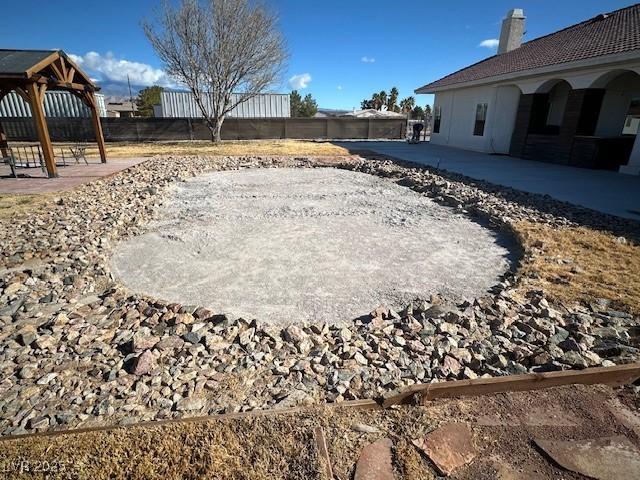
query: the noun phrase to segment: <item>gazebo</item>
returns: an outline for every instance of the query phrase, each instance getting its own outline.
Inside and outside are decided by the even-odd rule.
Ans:
[[[99,89],[62,50],[12,50],[0,49],[0,102],[12,89],[27,102],[31,109],[49,178],[58,176],[53,149],[45,117],[43,101],[46,90],[65,90],[79,98],[90,110],[96,139],[102,163],[106,163],[106,156],[101,124],[94,93]],[[0,154],[7,156],[8,143],[2,126],[2,120],[0,117]]]

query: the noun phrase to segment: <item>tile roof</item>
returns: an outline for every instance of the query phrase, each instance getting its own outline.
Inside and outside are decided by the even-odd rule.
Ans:
[[[11,76],[24,75],[28,69],[32,67],[51,55],[56,51],[50,50],[14,50],[0,49],[0,76],[5,75]]]
[[[415,92],[425,93],[433,89],[468,82],[480,80],[500,75],[526,71],[527,70],[640,49],[640,4],[636,4],[607,14],[602,14],[554,33],[524,43],[518,48],[505,53],[493,56],[419,88]]]

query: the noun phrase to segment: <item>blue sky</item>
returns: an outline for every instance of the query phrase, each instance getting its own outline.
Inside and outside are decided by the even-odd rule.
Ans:
[[[510,0],[433,2],[429,0],[406,2],[378,0],[266,0],[280,16],[281,27],[288,43],[291,56],[287,74],[273,90],[287,92],[296,84],[302,93],[311,93],[323,108],[354,108],[373,92],[397,86],[401,97],[412,95],[415,88],[495,53],[495,49],[479,46],[483,41],[498,38],[501,20],[510,8],[524,8],[527,19],[525,39],[532,39],[605,12],[631,5],[631,0]],[[62,49],[78,58],[86,70],[103,84],[105,93],[124,92],[127,72],[136,88],[154,83],[171,84],[162,71],[162,67],[139,27],[140,20],[151,15],[160,0],[131,0],[87,1],[79,9],[77,0],[23,0],[12,2],[6,1],[0,21],[0,48]],[[430,96],[417,96],[418,104],[431,103]]]

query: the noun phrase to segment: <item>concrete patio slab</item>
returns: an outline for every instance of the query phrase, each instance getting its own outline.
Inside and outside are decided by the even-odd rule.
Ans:
[[[554,198],[601,212],[626,218],[640,220],[640,176],[625,175],[616,172],[585,169],[502,156],[492,155],[425,143],[413,145],[402,142],[335,142],[339,145],[351,150],[369,150],[403,160],[439,168],[474,178],[532,193],[546,194]]]
[[[58,167],[59,178],[48,179],[39,168],[18,168],[18,174],[29,174],[29,178],[0,178],[0,194],[34,194],[58,192],[70,190],[78,186],[100,178],[108,176],[136,165],[143,162],[149,158],[119,158],[110,160],[105,163],[100,163],[99,159],[88,159],[89,165],[83,163]],[[9,166],[2,166],[1,175],[9,175]]]
[[[399,310],[415,299],[437,294],[454,299],[471,299],[486,292],[509,267],[511,257],[508,239],[413,191],[388,180],[361,173],[332,169],[277,168],[244,170],[208,173],[177,184],[162,213],[145,234],[125,241],[117,247],[111,262],[113,272],[129,289],[189,305],[202,305],[218,312],[280,325],[306,321],[350,325],[353,319],[366,315],[381,304]]]

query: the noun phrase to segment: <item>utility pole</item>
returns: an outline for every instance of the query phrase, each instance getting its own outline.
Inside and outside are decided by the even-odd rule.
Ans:
[[[133,102],[131,86],[130,81],[129,74],[127,74],[127,79],[129,92],[130,98],[130,102],[132,110],[132,116],[135,116],[135,110]]]

